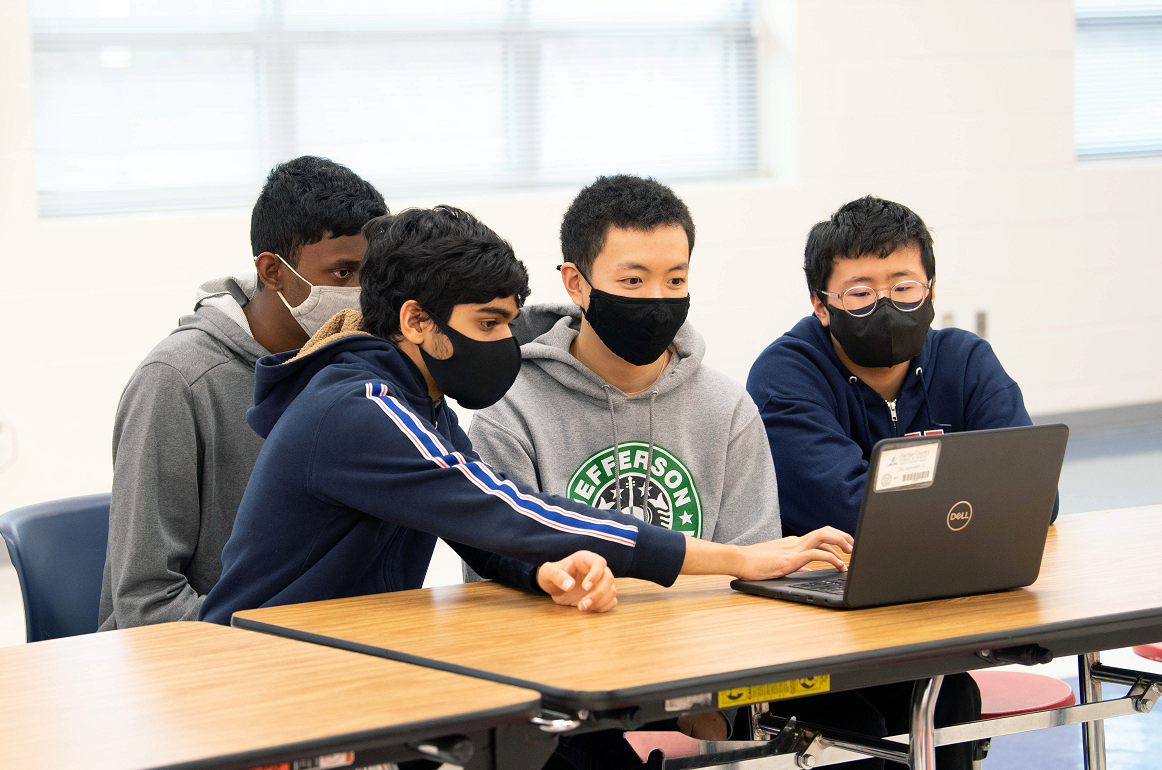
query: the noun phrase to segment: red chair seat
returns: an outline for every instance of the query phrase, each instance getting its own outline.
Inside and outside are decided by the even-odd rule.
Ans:
[[[1139,656],[1154,661],[1162,662],[1162,644],[1152,644],[1133,647],[1133,651]]]
[[[636,731],[625,733],[625,738],[638,755],[641,761],[645,764],[651,751],[658,749],[662,750],[667,759],[695,756],[699,755],[699,741],[680,732],[672,731]]]
[[[1076,699],[1071,687],[1063,681],[1046,675],[1012,671],[979,670],[970,672],[980,689],[982,700],[982,718],[988,719],[1074,705]]]

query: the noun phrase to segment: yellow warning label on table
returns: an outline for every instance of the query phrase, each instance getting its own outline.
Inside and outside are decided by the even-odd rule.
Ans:
[[[826,674],[814,677],[790,680],[728,690],[718,691],[718,707],[720,708],[789,698],[830,691],[830,676]]]

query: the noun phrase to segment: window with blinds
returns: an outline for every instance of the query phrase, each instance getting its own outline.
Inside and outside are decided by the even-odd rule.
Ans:
[[[450,0],[428,3],[399,0],[58,0],[29,0],[33,33],[36,174],[41,212],[46,215],[173,208],[251,205],[267,170],[276,162],[302,154],[324,155],[349,166],[392,198],[448,192],[578,184],[602,173],[645,173],[665,179],[752,177],[760,172],[754,3],[749,0],[584,0]]]
[[[1162,154],[1162,0],[1074,0],[1076,27],[1074,54],[1074,127],[1076,152],[1079,158],[1095,158]]]

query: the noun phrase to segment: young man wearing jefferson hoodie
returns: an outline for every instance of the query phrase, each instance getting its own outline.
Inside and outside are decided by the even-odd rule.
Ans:
[[[245,412],[253,403],[255,362],[266,354],[298,348],[341,307],[358,307],[358,269],[366,242],[359,229],[370,219],[387,213],[384,201],[375,188],[344,167],[324,159],[306,156],[273,168],[252,211],[251,236],[256,272],[210,281],[199,288],[193,314],[181,317],[178,328],[154,348],[134,373],[123,394],[116,414],[113,445],[114,471],[108,545],[99,616],[101,630],[197,618],[201,602],[220,576],[221,554],[262,441],[246,423]]]
[[[776,479],[761,419],[744,388],[702,364],[706,341],[685,319],[690,301],[688,284],[695,229],[688,207],[667,187],[651,179],[624,175],[600,178],[578,193],[561,222],[562,281],[574,304],[531,307],[518,333],[530,340],[522,348],[523,368],[513,387],[499,403],[474,415],[469,435],[483,458],[525,484],[605,509],[621,510],[643,521],[714,542],[747,544],[781,537]]]
[[[685,320],[690,300],[688,281],[696,230],[689,210],[671,189],[651,179],[622,175],[599,178],[578,193],[561,224],[562,281],[574,304],[530,306],[518,333],[530,341],[521,347],[522,367],[515,384],[497,404],[474,415],[469,436],[483,460],[529,486],[608,510],[619,510],[649,524],[718,543],[748,544],[781,537],[776,478],[760,415],[743,387],[702,364],[706,346],[702,336]],[[699,738],[725,740],[727,721],[712,713],[686,719],[681,726]]]
[[[636,518],[532,490],[481,462],[444,399],[446,393],[468,408],[483,409],[499,400],[518,375],[521,353],[509,329],[529,291],[526,271],[508,244],[462,210],[441,207],[372,220],[365,228],[369,243],[360,274],[362,315],[350,310],[338,314],[300,350],[263,358],[257,366],[255,405],[247,420],[265,440],[222,557],[222,576],[202,605],[200,619],[226,624],[241,609],[417,588],[422,584],[437,536],[445,539],[480,573],[534,592],[549,592],[557,602],[600,612],[616,604],[611,572],[670,584],[680,572],[768,576],[787,573],[818,557],[842,564],[824,543],[850,549],[850,537],[830,529],[797,538],[745,546],[708,544],[659,527],[642,527]]]

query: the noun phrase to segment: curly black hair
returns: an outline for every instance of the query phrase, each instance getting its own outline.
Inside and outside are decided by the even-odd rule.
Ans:
[[[362,228],[369,244],[360,271],[361,300],[364,328],[372,334],[396,341],[400,335],[400,309],[409,300],[415,300],[426,312],[446,322],[456,305],[486,303],[497,298],[515,297],[518,307],[522,307],[530,292],[527,269],[516,257],[510,244],[468,212],[449,206],[438,206],[431,209],[413,208],[371,220]]]
[[[269,252],[281,255],[292,267],[297,267],[302,246],[320,242],[325,238],[356,235],[369,220],[389,213],[382,195],[373,186],[346,167],[328,159],[314,156],[302,156],[275,166],[270,172],[252,211],[251,224],[252,255]]]

